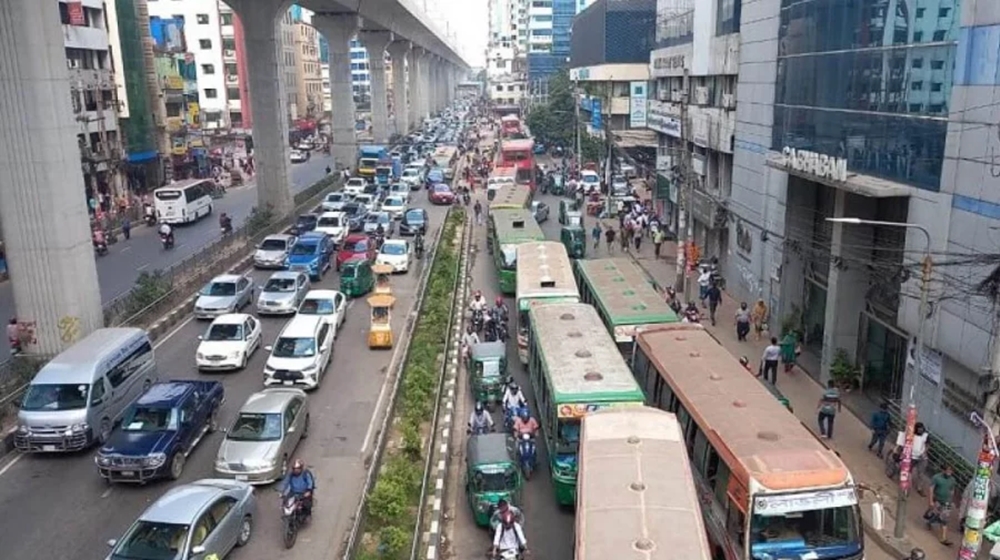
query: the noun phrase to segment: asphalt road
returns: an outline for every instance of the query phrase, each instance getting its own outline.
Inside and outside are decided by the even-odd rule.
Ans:
[[[131,239],[127,241],[119,236],[119,242],[109,247],[109,254],[96,258],[102,299],[106,302],[131,289],[140,272],[164,269],[196,252],[217,239],[220,235],[217,218],[219,213],[225,212],[232,216],[235,224],[241,224],[257,201],[256,184],[250,184],[229,190],[224,198],[214,201],[214,214],[195,223],[175,228],[177,243],[173,251],[163,251],[154,228],[138,225],[133,227]],[[324,154],[315,156],[305,163],[292,164],[292,193],[297,193],[312,185],[325,175],[325,168],[334,164],[332,158]],[[16,315],[11,284],[18,279],[13,276],[10,281],[0,283],[0,317],[4,320]],[[6,354],[8,347],[7,337],[0,337],[0,354]]]
[[[349,306],[348,317],[335,345],[333,361],[320,388],[310,394],[311,424],[310,437],[300,445],[298,455],[306,461],[317,477],[317,503],[312,523],[300,536],[295,548],[286,552],[281,544],[278,495],[270,488],[258,489],[259,506],[252,543],[229,556],[234,560],[313,559],[331,557],[340,546],[360,498],[365,472],[362,458],[370,452],[373,414],[385,388],[386,370],[395,351],[370,351],[366,345],[370,311],[364,301],[356,301]],[[0,462],[0,512],[0,540],[5,558],[66,558],[103,558],[107,553],[106,540],[120,537],[137,515],[171,486],[170,482],[155,482],[143,487],[108,486],[97,476],[93,450],[72,455],[10,455]],[[198,337],[209,323],[190,320],[159,342],[155,352],[161,378],[196,378],[224,380],[227,400],[222,415],[224,426],[233,420],[238,408],[252,392],[262,389],[262,372],[267,353],[260,349],[251,359],[246,370],[237,373],[201,375],[192,367]],[[420,264],[408,273],[394,276],[392,284],[397,301],[392,319],[397,336],[413,304],[417,282],[424,265]],[[212,476],[214,460],[222,434],[209,434],[188,460],[181,482]],[[445,217],[445,209],[427,205],[424,192],[414,193],[416,204],[428,209],[431,222],[431,238]],[[285,319],[262,318],[265,346],[276,337]],[[334,289],[339,285],[335,271],[313,287]],[[271,272],[254,270],[253,277],[259,285]]]

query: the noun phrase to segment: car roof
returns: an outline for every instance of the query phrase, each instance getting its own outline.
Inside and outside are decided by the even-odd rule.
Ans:
[[[355,233],[349,235],[345,238],[345,242],[348,241],[357,241],[368,240],[368,234]]]
[[[318,323],[325,320],[321,315],[295,315],[284,327],[278,337],[300,338],[298,337],[312,337],[315,333]]]
[[[307,299],[333,299],[338,295],[342,295],[340,291],[335,290],[323,289],[314,289],[308,291],[305,297]]]
[[[346,193],[342,191],[336,191],[327,194],[326,197],[328,199],[332,197],[341,197],[350,196]]]
[[[305,392],[299,389],[289,388],[274,388],[263,390],[250,395],[239,411],[247,413],[258,413],[262,414],[282,412],[290,401],[296,397],[305,400],[306,396]]]
[[[282,279],[290,279],[294,280],[298,278],[302,274],[301,272],[287,271],[276,271],[270,275],[269,279],[275,278]]]
[[[418,207],[411,207],[406,211],[406,215],[410,215],[410,214],[415,212],[419,213],[425,217],[427,216],[427,212],[424,208]]]
[[[250,315],[242,313],[232,313],[219,316],[214,319],[211,324],[229,325],[230,324],[242,324]]]
[[[234,274],[222,274],[214,277],[211,281],[213,283],[232,283],[236,282],[242,278],[242,276]]]
[[[321,213],[320,218],[342,217],[346,214],[345,213],[341,211],[328,211],[328,212]]]
[[[136,400],[136,406],[154,406],[173,407],[179,404],[181,400],[195,390],[195,384],[191,382],[177,381],[163,381],[154,384]]]
[[[408,241],[404,239],[388,239],[383,242],[383,247],[387,245],[405,245],[409,242]]]
[[[318,241],[329,236],[326,233],[317,231],[312,231],[303,234],[299,237],[299,241],[308,241],[313,240]]]
[[[272,234],[265,237],[264,240],[278,240],[287,241],[295,238],[295,236],[290,234],[285,234]]]
[[[229,490],[242,486],[235,481],[218,479],[205,479],[176,487],[169,490],[141,514],[139,519],[143,521],[152,522],[189,525],[193,523],[197,515],[203,511],[210,503]]]
[[[149,343],[148,333],[140,329],[127,327],[97,329],[53,358],[33,378],[32,383],[37,384],[90,383],[94,381],[95,371],[119,354],[126,348],[130,351]]]

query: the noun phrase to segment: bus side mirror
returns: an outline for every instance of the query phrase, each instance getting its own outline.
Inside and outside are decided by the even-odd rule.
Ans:
[[[884,510],[880,502],[877,501],[871,504],[872,509],[871,514],[871,524],[875,531],[882,531],[884,524]]]

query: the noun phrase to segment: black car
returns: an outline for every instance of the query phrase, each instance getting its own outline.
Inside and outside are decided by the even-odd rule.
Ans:
[[[428,213],[422,208],[410,208],[403,216],[399,225],[399,235],[413,236],[418,233],[422,234],[426,234],[429,223]]]
[[[357,232],[363,229],[364,220],[368,210],[362,204],[355,202],[349,202],[343,206],[342,210],[348,218],[349,222],[349,228],[350,232]]]
[[[315,213],[310,213],[301,215],[297,218],[296,223],[290,229],[288,233],[292,235],[299,236],[303,234],[314,230],[317,226],[319,215]]]

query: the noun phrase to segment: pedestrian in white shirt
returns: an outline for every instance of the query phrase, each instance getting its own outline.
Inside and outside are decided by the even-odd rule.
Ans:
[[[765,381],[769,381],[772,385],[776,385],[778,364],[780,359],[781,351],[777,337],[772,337],[769,344],[764,350],[761,360],[762,360],[761,373]]]

